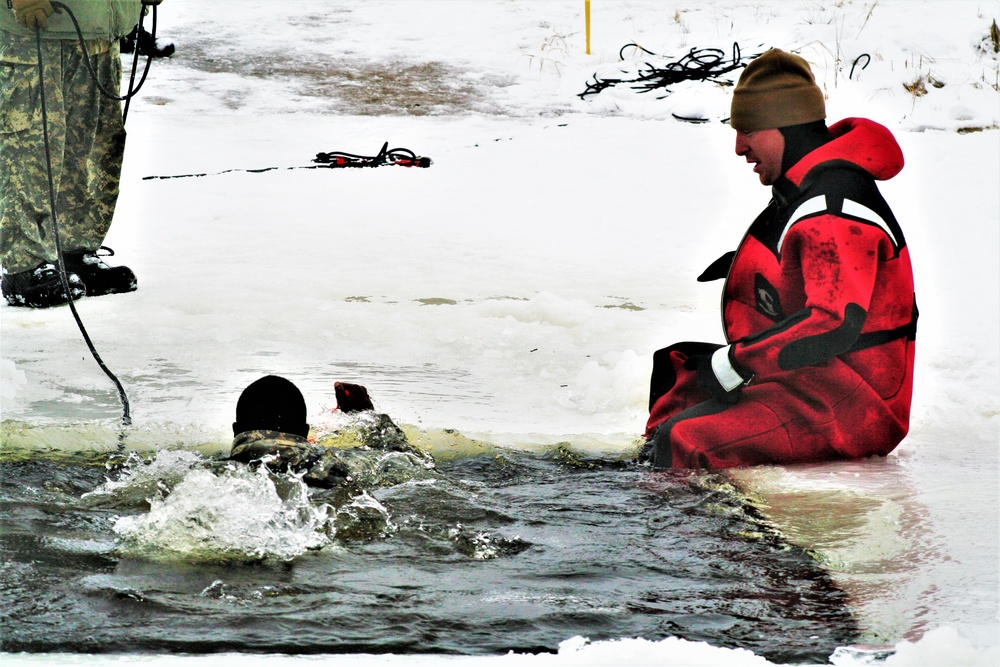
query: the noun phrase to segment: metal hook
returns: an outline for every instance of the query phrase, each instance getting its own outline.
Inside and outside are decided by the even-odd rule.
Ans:
[[[871,61],[871,56],[867,53],[863,53],[856,58],[853,62],[849,76],[849,80],[853,78],[854,71],[859,62],[862,58],[866,58],[867,60],[861,68],[862,70],[866,68]]]

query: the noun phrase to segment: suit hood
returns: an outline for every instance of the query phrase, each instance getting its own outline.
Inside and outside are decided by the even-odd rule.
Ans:
[[[785,177],[799,187],[810,172],[818,166],[833,163],[848,164],[865,171],[877,180],[888,180],[897,175],[905,165],[902,152],[892,133],[885,127],[870,120],[858,118],[849,118],[840,121],[829,128],[833,139],[819,148],[811,152],[786,172]]]

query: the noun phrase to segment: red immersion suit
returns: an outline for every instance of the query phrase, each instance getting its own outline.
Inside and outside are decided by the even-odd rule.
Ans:
[[[704,343],[680,343],[656,352],[650,394],[650,409],[644,453],[656,467],[725,467],[863,457],[890,453],[907,433],[911,400],[917,315],[911,266],[904,235],[874,182],[894,177],[904,166],[900,148],[888,129],[865,119],[847,119],[829,128],[834,139],[806,155],[773,185],[773,200],[751,225],[738,249],[713,264],[699,280],[726,279],[721,307],[727,346]],[[709,393],[698,380],[698,366],[728,393]]]

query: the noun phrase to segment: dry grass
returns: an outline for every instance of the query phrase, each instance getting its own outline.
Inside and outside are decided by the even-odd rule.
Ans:
[[[545,40],[540,48],[540,55],[528,54],[523,55],[529,60],[529,66],[538,65],[539,71],[541,71],[547,66],[551,66],[560,75],[565,65],[559,58],[565,58],[569,54],[566,36],[556,33]]]
[[[921,74],[916,79],[909,83],[904,83],[903,87],[915,97],[922,97],[928,93],[928,84],[934,88],[940,88],[944,87],[945,83],[935,78],[929,74],[925,75]]]
[[[957,134],[965,134],[976,133],[985,131],[990,130],[996,130],[1000,128],[997,124],[993,124],[988,126],[984,126],[962,127],[957,129]]]

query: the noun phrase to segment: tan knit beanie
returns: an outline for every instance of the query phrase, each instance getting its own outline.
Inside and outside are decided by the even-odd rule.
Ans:
[[[816,83],[808,63],[802,57],[772,48],[752,61],[743,72],[734,91],[731,109],[730,126],[741,132],[780,128],[825,119],[826,115],[823,93]]]

